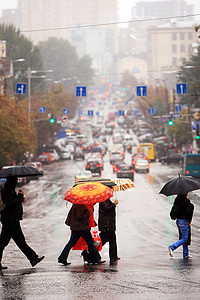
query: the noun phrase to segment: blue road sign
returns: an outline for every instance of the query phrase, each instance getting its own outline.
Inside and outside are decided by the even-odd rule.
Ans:
[[[45,106],[41,106],[39,109],[40,114],[41,113],[45,113],[46,111],[46,107]]]
[[[118,116],[119,114],[119,112],[117,110],[115,113],[115,116]]]
[[[93,110],[88,110],[88,116],[93,116],[94,113]]]
[[[137,86],[137,93],[136,91],[137,95],[138,96],[147,96],[147,87],[145,86]]]
[[[78,96],[81,97],[79,96],[86,97],[86,86],[77,86],[76,89],[76,96]]]
[[[176,86],[177,94],[186,94],[187,92],[187,84],[185,83],[180,83],[182,84],[177,84]]]
[[[68,115],[69,113],[69,109],[65,108],[64,110],[63,108],[63,113],[64,115]]]
[[[16,83],[16,94],[26,94],[27,88],[27,84],[23,83]]]
[[[99,111],[96,111],[96,116],[99,116],[100,115]]]
[[[78,115],[82,115],[84,113],[82,111],[78,111]]]
[[[150,108],[149,110],[148,108],[148,113],[149,115],[153,115],[157,110],[157,108]]]
[[[119,116],[124,116],[124,111],[123,110],[119,110],[118,115]]]
[[[138,115],[137,114],[140,112],[138,110],[134,110],[134,114]]]
[[[175,105],[175,108],[176,112],[181,112],[182,108],[181,105]]]

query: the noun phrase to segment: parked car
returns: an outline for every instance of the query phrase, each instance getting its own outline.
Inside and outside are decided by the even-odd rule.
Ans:
[[[55,149],[48,149],[48,152],[51,153],[52,157],[53,157],[53,161],[57,161],[60,160],[60,156],[59,155]]]
[[[40,154],[38,158],[41,163],[44,164],[49,164],[53,163],[53,158],[51,154],[49,153],[44,153]]]
[[[128,178],[132,180],[133,182],[134,180],[134,170],[132,166],[133,165],[125,164],[125,163],[117,166],[117,178]]]
[[[170,154],[167,156],[160,157],[159,162],[163,163],[161,164],[168,163],[166,164],[175,163],[183,163],[184,159],[184,155],[183,155],[179,153],[172,153],[174,154]]]
[[[85,155],[81,148],[79,147],[78,146],[73,154],[73,159],[76,160],[78,158],[80,158],[84,160],[85,159]]]
[[[92,172],[88,170],[87,171],[83,171],[78,173],[79,174],[76,174],[75,178],[75,182],[80,181],[85,179],[89,179],[92,178]]]
[[[147,159],[139,158],[138,158],[135,163],[135,167],[134,168],[136,172],[141,172],[139,171],[144,172],[149,172],[149,163]]]
[[[85,170],[88,170],[92,172],[93,173],[99,173],[97,174],[101,175],[102,167],[102,166],[99,161],[98,159],[92,158],[93,159],[88,159],[85,167]]]

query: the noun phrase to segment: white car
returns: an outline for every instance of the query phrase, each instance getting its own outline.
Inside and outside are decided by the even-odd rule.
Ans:
[[[135,171],[137,172],[141,171],[142,172],[149,172],[149,163],[147,159],[143,159],[139,158],[136,160],[135,167]]]
[[[92,178],[92,174],[91,171],[83,171],[81,172],[77,174],[76,174],[75,178],[75,182],[80,181],[85,179],[89,179]]]
[[[48,152],[52,155],[53,159],[53,161],[57,161],[60,160],[60,156],[59,155],[55,149],[49,149]]]
[[[62,148],[61,151],[61,157],[62,159],[66,159],[70,160],[71,158],[71,151],[70,153],[69,149],[66,148]]]

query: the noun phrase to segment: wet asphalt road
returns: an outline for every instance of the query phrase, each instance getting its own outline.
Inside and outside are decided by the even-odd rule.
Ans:
[[[79,251],[71,251],[68,260],[72,262],[70,266],[62,266],[57,264],[57,258],[68,239],[71,231],[64,223],[71,204],[66,207],[66,203],[63,199],[65,191],[73,185],[75,174],[84,168],[84,161],[63,161],[44,167],[45,175],[37,181],[33,180],[23,188],[26,194],[26,202],[24,206],[24,219],[21,223],[27,242],[38,254],[47,257],[39,264],[32,269],[26,258],[11,241],[4,253],[3,264],[9,268],[1,272],[0,281],[0,299],[105,299],[200,299],[200,200],[199,193],[191,193],[191,197],[195,206],[195,212],[192,227],[192,240],[191,251],[192,259],[182,260],[182,248],[177,249],[173,258],[169,258],[167,246],[178,239],[176,224],[169,217],[169,212],[174,198],[158,195],[159,191],[165,182],[176,176],[180,168],[179,166],[165,166],[156,162],[151,164],[149,174],[135,174],[135,188],[124,192],[117,192],[116,196],[119,200],[117,211],[117,232],[118,254],[122,259],[112,266],[109,261],[107,244],[100,253],[103,259],[106,259],[106,263],[98,266],[92,266],[84,265]],[[108,156],[105,156],[105,168],[103,176],[113,178],[112,169],[108,162]],[[95,207],[95,218],[97,221],[98,208],[98,203]],[[126,161],[130,158],[127,154]]]

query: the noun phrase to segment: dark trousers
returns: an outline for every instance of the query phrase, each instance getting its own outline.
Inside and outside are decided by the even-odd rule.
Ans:
[[[101,260],[101,257],[98,251],[94,245],[94,243],[90,230],[86,230],[88,231],[73,231],[72,230],[70,239],[64,248],[58,259],[60,262],[64,262],[67,261],[67,260],[69,253],[73,246],[75,246],[75,245],[81,236],[86,241],[88,248],[88,249],[92,263],[95,263]]]
[[[117,249],[116,236],[115,231],[111,232],[100,232],[100,234],[99,235],[102,241],[102,246],[107,242],[109,242],[109,255],[110,259],[113,259],[117,258]]]
[[[38,256],[34,251],[34,250],[29,247],[26,242],[25,239],[24,235],[21,229],[20,222],[18,221],[13,221],[15,222],[11,222],[2,224],[2,229],[0,237],[0,261],[1,263],[4,248],[8,245],[11,239],[11,237],[22,252],[23,252],[30,262],[31,262],[37,259],[39,257]]]

